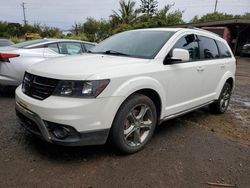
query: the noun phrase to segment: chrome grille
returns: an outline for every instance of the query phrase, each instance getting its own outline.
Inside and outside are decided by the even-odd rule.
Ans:
[[[31,74],[26,72],[23,80],[22,89],[23,93],[24,93],[29,96],[36,99],[43,100],[50,96],[53,92],[57,85],[59,81],[60,80],[55,79],[38,76]]]

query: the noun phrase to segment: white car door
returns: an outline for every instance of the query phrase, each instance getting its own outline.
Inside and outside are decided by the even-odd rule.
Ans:
[[[180,112],[184,111],[197,106],[201,105],[201,96],[202,98],[201,90],[203,83],[203,75],[201,70],[201,66],[198,41],[195,35],[185,35],[178,40],[172,49],[176,48],[180,48],[187,49],[190,55],[190,61],[186,62],[176,62],[172,64],[165,65],[166,73],[169,79],[168,84],[166,88],[167,97],[166,102],[165,112],[165,116],[173,115]]]
[[[219,50],[218,48],[220,44],[213,39],[206,37],[202,36],[198,36],[199,38],[201,49],[201,58],[203,59],[202,63],[203,65],[202,66],[204,77],[203,87],[201,92],[202,92],[204,102],[210,101],[214,99],[216,95],[216,89],[222,77],[225,73],[230,60],[230,58],[221,58],[220,55]],[[223,54],[226,55],[230,55],[230,51],[229,54]]]

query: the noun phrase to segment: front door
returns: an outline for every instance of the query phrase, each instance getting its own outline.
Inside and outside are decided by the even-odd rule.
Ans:
[[[190,55],[190,61],[186,62],[181,62],[168,65],[165,65],[166,73],[169,79],[168,85],[166,88],[167,97],[166,102],[165,112],[165,116],[173,115],[180,112],[184,111],[202,104],[201,101],[202,95],[201,90],[203,83],[203,77],[202,64],[200,58],[199,46],[197,38],[195,35],[185,35],[180,38],[173,47],[172,49],[176,48],[180,48],[188,50]]]

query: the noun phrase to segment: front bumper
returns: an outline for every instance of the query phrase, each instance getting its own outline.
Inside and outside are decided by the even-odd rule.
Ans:
[[[51,96],[43,100],[38,100],[28,96],[22,92],[20,85],[16,90],[16,102],[17,102],[30,111],[39,115],[42,120],[46,121],[64,125],[69,125],[74,128],[79,132],[86,132],[105,129],[110,129],[114,118],[117,111],[121,104],[124,100],[124,97],[107,97],[90,99],[65,97]]]
[[[41,119],[39,115],[27,109],[23,106],[20,103],[16,102],[16,113],[20,123],[22,125],[30,132],[42,139],[46,140],[48,142],[60,145],[71,146],[95,145],[104,144],[106,141],[109,133],[109,129],[95,130],[96,131],[77,132],[74,128],[70,128],[75,131],[69,136],[61,139],[56,137],[50,129],[50,126],[51,122],[45,121]],[[55,125],[59,127],[62,126],[66,126],[64,125],[57,124]]]
[[[35,133],[33,129],[33,133],[39,136],[49,142],[64,145],[96,145],[103,144],[106,142],[112,123],[117,111],[124,100],[124,97],[103,97],[91,99],[65,97],[51,96],[43,100],[38,100],[28,96],[22,92],[21,85],[16,90],[16,103],[17,115],[21,114],[24,120],[27,120],[22,124],[30,126],[26,129],[32,128],[32,124],[34,124],[38,127],[36,132],[40,131],[40,135]],[[68,128],[75,132],[65,139],[59,139],[52,133],[51,126],[55,126],[54,125]]]

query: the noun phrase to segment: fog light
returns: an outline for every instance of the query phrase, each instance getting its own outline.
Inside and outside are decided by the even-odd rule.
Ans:
[[[66,129],[68,128],[62,127],[57,127],[52,130],[54,131],[52,131],[55,136],[56,137],[60,139],[62,139],[68,136],[68,135],[70,131],[71,130]]]

